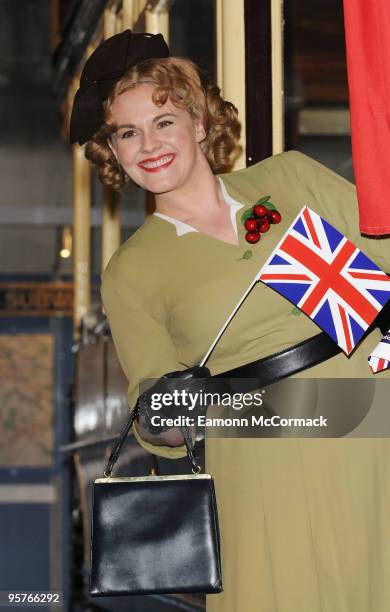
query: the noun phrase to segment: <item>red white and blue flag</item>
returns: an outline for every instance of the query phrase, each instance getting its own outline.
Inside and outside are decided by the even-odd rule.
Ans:
[[[384,370],[390,368],[390,329],[387,333],[374,349],[370,355],[368,359],[369,364],[373,372],[376,373]]]
[[[385,359],[372,356],[370,356],[368,361],[373,373],[377,373],[385,370],[389,368],[390,366],[390,361]]]
[[[390,298],[390,278],[371,260],[341,233],[308,207],[304,207],[258,274],[258,279],[274,289],[292,302],[307,315],[335,341],[347,355],[351,352],[379,312]]]

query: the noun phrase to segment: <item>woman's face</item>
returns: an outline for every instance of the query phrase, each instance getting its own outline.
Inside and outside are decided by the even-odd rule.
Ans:
[[[111,115],[118,129],[112,136],[110,145],[118,161],[126,173],[134,182],[147,190],[157,194],[176,190],[186,185],[194,174],[199,156],[203,156],[199,144],[205,137],[205,132],[201,123],[194,120],[187,110],[175,107],[169,99],[163,106],[156,106],[152,100],[153,84],[140,84],[118,96],[111,107]]]

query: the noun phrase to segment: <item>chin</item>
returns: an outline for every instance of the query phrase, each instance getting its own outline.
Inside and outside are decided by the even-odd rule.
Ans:
[[[146,179],[148,180],[135,180],[141,187],[150,192],[156,194],[161,194],[169,192],[174,190],[179,187],[179,182],[175,179],[170,178],[166,177],[160,177],[156,176]]]

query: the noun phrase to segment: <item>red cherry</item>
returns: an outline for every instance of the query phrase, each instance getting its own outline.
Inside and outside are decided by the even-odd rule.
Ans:
[[[246,220],[244,226],[245,224],[245,229],[249,231],[255,231],[257,228],[257,219],[256,219],[252,217]]]
[[[272,210],[268,212],[267,217],[272,224],[276,224],[280,223],[282,218],[280,213],[276,210]]]
[[[265,217],[269,211],[268,210],[266,206],[260,204],[253,206],[253,214],[257,217]]]
[[[249,231],[245,234],[246,241],[252,244],[257,243],[260,239],[261,237],[259,232]]]
[[[258,231],[262,233],[263,233],[267,232],[270,228],[270,222],[268,218],[267,217],[260,220],[259,219],[258,226]]]

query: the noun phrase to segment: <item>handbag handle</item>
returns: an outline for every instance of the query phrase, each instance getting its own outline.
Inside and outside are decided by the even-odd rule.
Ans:
[[[105,468],[103,473],[106,478],[111,477],[112,471],[117,460],[122,447],[128,433],[139,413],[139,399],[121,429],[118,440],[113,447]],[[186,426],[180,427],[185,443],[187,451],[187,454],[191,463],[193,473],[200,473],[201,467],[197,462],[194,452],[194,448],[192,443],[191,436]]]
[[[105,477],[110,478],[113,468],[117,460],[125,439],[134,421],[139,414],[139,406],[140,398],[138,398],[137,403],[120,431],[119,438],[113,448],[103,473]],[[212,352],[226,329],[229,325],[235,314],[240,307],[253,286],[253,283],[248,289],[227,320],[199,365],[195,366],[192,370],[197,370],[200,378],[205,375],[205,369],[210,376],[210,372],[205,366]],[[193,451],[194,449],[189,431],[187,426],[180,426],[186,446],[188,456],[192,465],[192,469],[193,473],[200,473],[201,467],[197,462]],[[171,374],[178,374],[178,371]],[[197,378],[196,373],[194,378]]]

